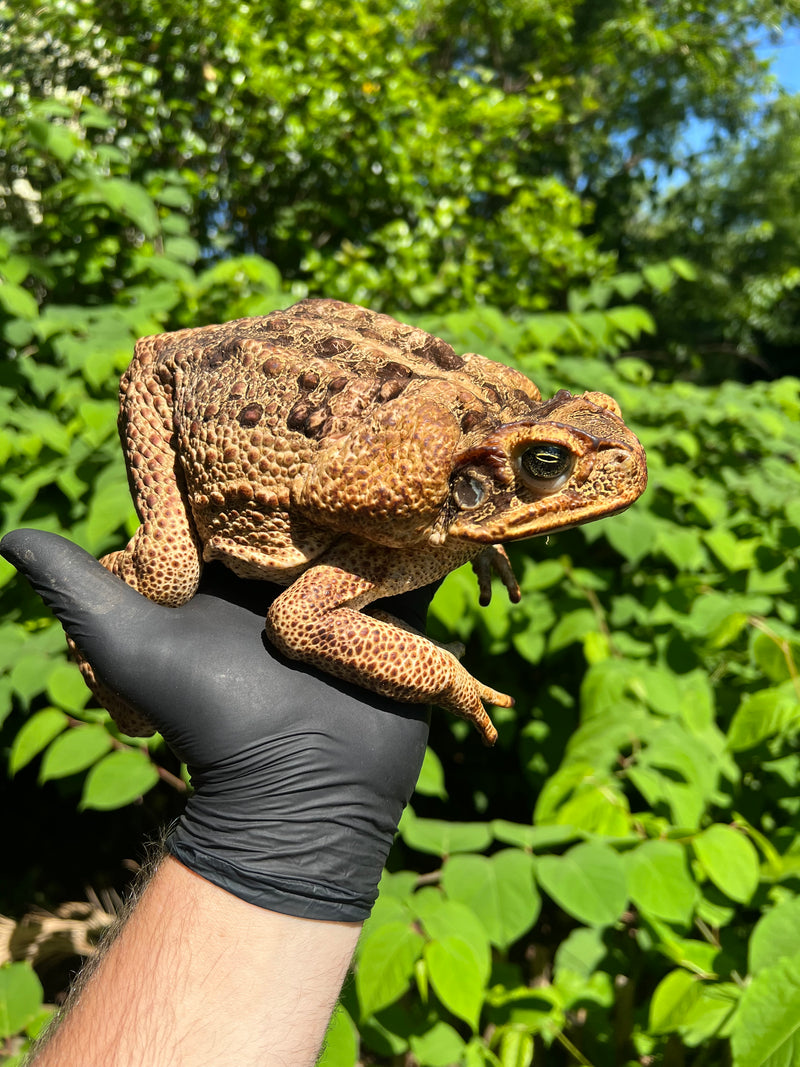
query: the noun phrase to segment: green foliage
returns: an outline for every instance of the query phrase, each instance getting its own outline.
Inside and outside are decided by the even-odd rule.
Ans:
[[[136,525],[116,432],[116,387],[136,338],[177,324],[268,312],[288,300],[275,267],[259,258],[243,256],[195,272],[196,246],[187,236],[187,183],[177,174],[152,174],[147,187],[117,176],[130,170],[130,161],[117,149],[91,145],[87,132],[105,129],[104,113],[89,103],[72,109],[45,101],[34,105],[4,130],[4,142],[28,162],[27,211],[13,216],[16,226],[0,229],[0,292],[12,295],[0,303],[0,324],[8,351],[0,366],[0,458],[3,466],[0,497],[5,530],[27,524],[65,533],[98,556],[118,544]],[[152,788],[160,776],[182,790],[185,784],[159,764],[164,746],[122,737],[102,710],[87,709],[88,695],[76,667],[62,662],[62,635],[44,622],[39,607],[13,586],[5,589],[0,691],[0,724],[16,707],[35,710],[11,741],[9,768],[13,775],[41,755],[40,781],[71,778],[89,771],[82,785],[81,807],[105,810],[128,804]],[[14,569],[2,563],[0,587],[7,586]],[[51,123],[68,113],[71,122],[63,127]]]
[[[0,1038],[3,1042],[3,1063],[11,1067],[21,1065],[32,1040],[42,1029],[51,1015],[51,1009],[43,1004],[43,991],[42,986],[31,965],[25,961],[0,965]]]
[[[679,247],[692,261],[702,276],[702,286],[681,285],[658,298],[661,349],[653,361],[670,377],[678,366],[682,372],[708,381],[739,374],[745,360],[751,377],[769,373],[796,373],[800,326],[800,275],[796,255],[800,209],[800,95],[779,97],[766,107],[753,125],[722,141],[718,149],[691,162],[692,180],[676,181],[665,190],[657,210],[631,218],[627,224],[629,240],[637,249],[639,261],[662,256]]]
[[[779,115],[752,132],[772,87],[756,45],[798,19],[796,0],[703,0],[688,7],[684,0],[532,3],[526,0],[467,5],[451,0],[421,6],[378,0],[347,7],[220,0],[200,8],[183,0],[139,0],[123,5],[92,0],[58,0],[42,6],[0,4],[8,44],[0,70],[13,90],[0,105],[11,127],[11,151],[0,157],[0,179],[16,226],[38,210],[42,158],[51,177],[100,152],[113,179],[99,187],[80,173],[65,175],[64,195],[77,194],[84,209],[126,216],[148,240],[157,239],[158,220],[138,189],[143,185],[163,207],[192,208],[188,227],[167,235],[175,258],[264,255],[297,287],[406,312],[453,310],[477,303],[530,309],[565,308],[568,292],[624,269],[660,289],[652,264],[691,252],[708,270],[714,300],[681,290],[693,310],[670,302],[659,339],[696,369],[701,359],[750,352],[766,338],[791,338],[797,326],[791,253],[796,244],[796,150]],[[126,236],[93,229],[77,248],[56,242],[64,259],[84,259],[96,236],[108,267]],[[687,150],[686,131],[698,118],[714,126],[706,162]],[[748,272],[744,288],[739,283],[753,244],[767,253]],[[12,130],[19,113],[31,116],[23,144]],[[27,301],[19,279],[0,301]],[[695,175],[674,199],[678,176]],[[81,109],[92,112],[79,134]]]
[[[399,844],[359,946],[354,978],[329,1037],[323,1063],[354,1064],[358,1055],[383,1062],[402,1053],[420,1064],[530,1063],[546,1049],[553,1062],[621,1063],[671,1047],[720,1049],[730,1041],[735,1065],[768,1063],[750,1037],[754,1017],[782,1056],[795,1039],[792,1009],[775,990],[791,987],[799,953],[792,936],[797,859],[794,738],[800,718],[796,657],[798,646],[796,468],[800,382],[705,387],[654,383],[645,364],[615,355],[631,338],[616,321],[603,354],[583,316],[607,314],[601,296],[577,292],[558,337],[546,314],[509,319],[489,308],[424,321],[456,344],[519,363],[549,392],[561,384],[613,391],[648,447],[652,485],[635,509],[606,523],[512,548],[524,600],[510,607],[499,593],[488,609],[478,609],[474,577],[466,570],[452,575],[433,602],[433,622],[440,635],[468,640],[468,662],[478,675],[492,680],[500,668],[518,708],[498,712],[499,747],[487,755],[461,723],[438,713],[417,799],[402,819]],[[84,806],[105,809],[128,803],[166,776],[156,746],[121,738],[104,713],[90,708],[74,667],[59,659],[60,636],[32,597],[11,583],[4,591],[7,711],[13,724],[8,765],[14,774],[38,760],[40,778],[82,777]],[[99,423],[75,423],[74,408],[61,402],[51,416],[71,436],[55,476],[43,480],[13,521],[36,521],[39,514],[101,551],[123,540],[129,527],[120,469],[98,478],[94,495],[76,494],[47,511],[72,463],[85,463],[84,434],[103,441]],[[59,371],[59,396],[112,407],[99,388],[87,383],[80,363],[60,362],[52,332],[37,347],[26,381]],[[43,439],[37,450],[16,452],[8,476],[20,482],[42,467]],[[92,527],[97,499],[117,501],[116,520]],[[58,320],[57,305],[46,305],[41,316]],[[623,991],[635,1010],[621,1011]]]
[[[780,124],[760,171],[758,141],[702,195],[684,189],[681,213],[646,215],[664,187],[643,175],[674,160],[674,139],[692,110],[736,132],[764,72],[743,32],[786,13],[768,0],[696,5],[639,3],[401,7],[358,5],[343,17],[322,5],[274,6],[263,20],[233,1],[184,10],[179,0],[142,0],[126,7],[61,1],[16,13],[7,70],[16,89],[0,103],[0,332],[0,501],[5,529],[26,523],[64,533],[98,555],[122,544],[135,526],[114,426],[116,382],[138,335],[273,310],[312,290],[386,307],[454,343],[520,367],[543,388],[599,389],[614,395],[649,451],[650,489],[627,514],[511,549],[524,599],[479,609],[474,576],[459,570],[439,589],[430,618],[435,637],[464,640],[474,674],[513,693],[516,709],[495,709],[499,746],[485,752],[464,723],[435,712],[429,752],[321,1060],[328,1067],[364,1062],[451,1065],[698,1063],[764,1067],[796,1060],[800,849],[798,619],[800,384],[796,379],[705,387],[653,373],[652,336],[679,349],[698,320],[716,337],[722,307],[737,345],[743,321],[780,343],[792,336],[792,102],[768,120]],[[153,805],[164,788],[186,788],[161,741],[125,738],[90,701],[47,612],[4,563],[0,571],[0,741],[13,783],[34,776],[82,811]],[[28,964],[0,970],[1,1021],[17,1055],[41,1021],[42,993]],[[753,226],[709,227],[722,200],[729,217]],[[773,243],[755,208],[784,220]]]
[[[194,207],[191,236],[206,256],[259,253],[277,264],[283,275],[329,296],[390,305],[397,310],[429,307],[456,308],[477,301],[542,307],[557,300],[567,281],[582,283],[613,270],[613,262],[583,230],[591,221],[592,207],[546,167],[532,169],[537,141],[572,128],[579,116],[567,115],[553,88],[565,80],[559,72],[521,76],[512,90],[484,58],[445,58],[433,31],[414,6],[378,0],[349,9],[307,4],[289,6],[227,2],[199,8],[182,0],[142,0],[123,9],[83,0],[75,5],[64,1],[14,14],[5,74],[17,87],[7,110],[36,106],[57,87],[67,100],[103,105],[105,118],[85,131],[92,146],[128,157],[133,180],[152,189],[152,173],[184,175],[190,183]],[[46,135],[36,127],[36,147],[66,163],[73,146],[59,123]],[[18,189],[38,187],[24,153],[13,164]],[[117,211],[126,200],[124,187],[116,183],[101,194]],[[156,221],[137,196],[140,229],[155,233]],[[175,205],[179,197],[170,186],[161,203]]]

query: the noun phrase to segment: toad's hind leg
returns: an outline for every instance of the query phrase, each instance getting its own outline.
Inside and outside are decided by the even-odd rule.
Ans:
[[[142,524],[124,549],[104,556],[101,563],[143,595],[166,606],[178,606],[191,598],[198,586],[201,567],[200,547],[190,515],[182,471],[174,447],[172,408],[163,385],[153,373],[147,342],[139,343],[135,358],[121,382],[120,435],[128,463],[131,492]],[[146,736],[155,732],[155,727],[96,677],[90,664],[73,648],[85,681],[99,702],[108,710],[122,731],[132,736]]]
[[[148,340],[139,343],[133,362],[121,382],[119,431],[128,466],[130,487],[141,525],[125,549],[105,557],[102,563],[149,599],[168,606],[178,606],[191,598],[197,589],[201,568],[201,550],[192,519],[184,475],[176,450],[176,433],[173,420],[172,397],[154,370]]]
[[[265,626],[270,639],[283,654],[310,664],[335,676],[403,702],[436,704],[473,723],[487,744],[493,744],[498,736],[483,703],[511,707],[511,698],[475,680],[448,650],[438,647],[424,636],[360,612],[359,607],[387,593],[385,586],[377,591],[374,581],[336,566],[321,564],[309,569],[272,603]]]

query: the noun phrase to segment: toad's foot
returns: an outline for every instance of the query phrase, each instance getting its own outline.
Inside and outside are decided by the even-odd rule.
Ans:
[[[483,703],[511,707],[512,698],[480,683],[469,674],[452,653],[404,627],[366,615],[348,604],[360,605],[386,593],[367,578],[336,566],[321,564],[309,569],[272,603],[266,623],[267,635],[279,650],[291,658],[311,664],[335,676],[402,702],[434,703],[473,723],[487,745],[493,744],[498,736]]]
[[[509,600],[513,603],[518,603],[521,598],[521,591],[510,561],[503,545],[496,544],[488,547],[480,552],[471,563],[478,579],[479,589],[479,602],[481,606],[486,606],[490,603],[492,594],[491,585],[492,572],[497,573],[508,592]]]

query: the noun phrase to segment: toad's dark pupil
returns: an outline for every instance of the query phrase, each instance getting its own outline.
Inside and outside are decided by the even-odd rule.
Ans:
[[[554,444],[540,444],[527,449],[521,456],[521,463],[526,472],[533,477],[540,479],[555,479],[568,471],[572,463],[572,455],[569,449],[563,446]]]

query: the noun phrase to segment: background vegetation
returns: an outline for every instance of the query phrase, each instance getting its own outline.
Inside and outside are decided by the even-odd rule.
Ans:
[[[776,90],[755,47],[800,16],[797,0],[592,0],[355,4],[158,0],[0,4],[3,50],[0,60],[0,501],[3,530],[26,524],[63,532],[97,554],[123,543],[135,525],[115,430],[115,386],[138,335],[273,310],[310,292],[377,306],[527,372],[544,390],[598,388],[614,394],[647,447],[652,481],[645,497],[623,517],[513,549],[525,599],[480,610],[470,573],[454,573],[434,600],[432,629],[467,641],[470,668],[516,694],[516,709],[496,712],[500,744],[488,754],[460,721],[435,713],[429,754],[323,1057],[325,1065],[365,1064],[770,1067],[800,1063],[800,898],[798,608],[800,385],[795,377],[800,311],[800,101]],[[0,572],[0,708],[6,865],[0,907],[10,917],[90,896],[91,922],[69,913],[8,927],[9,963],[0,970],[0,1057],[16,1063],[65,984],[67,964],[44,935],[71,922],[90,940],[141,853],[143,839],[179,809],[186,782],[163,744],[120,736],[65,658],[61,631],[5,564]]]

